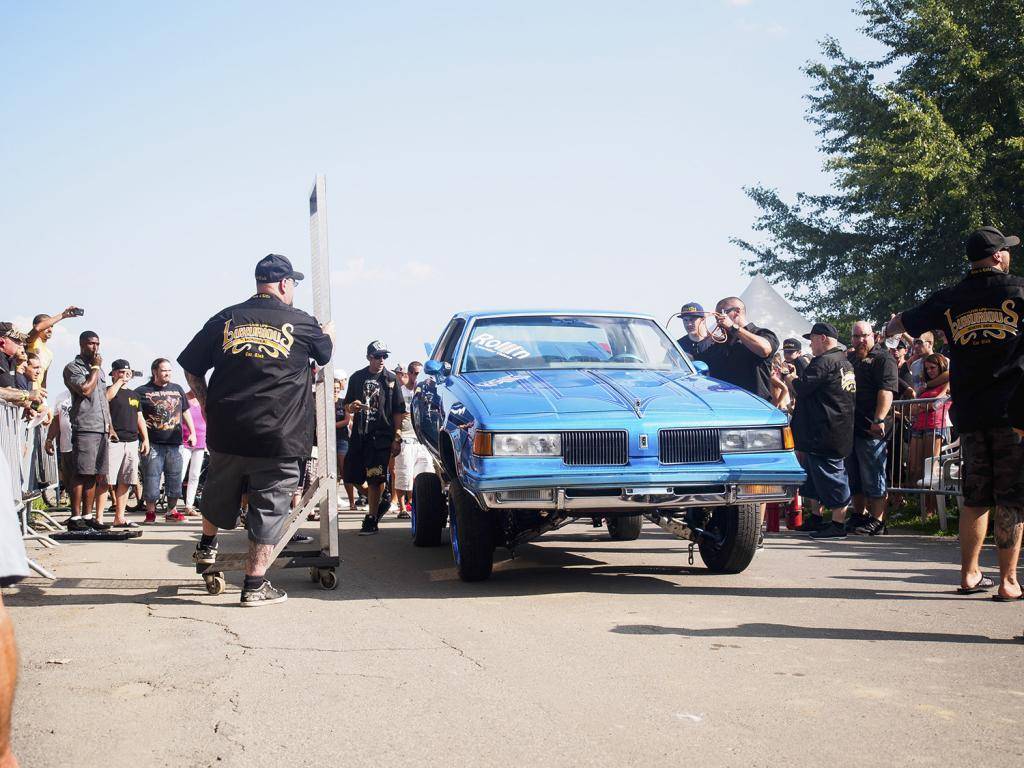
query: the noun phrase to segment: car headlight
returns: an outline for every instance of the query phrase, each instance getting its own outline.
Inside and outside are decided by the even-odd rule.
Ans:
[[[541,456],[562,456],[561,435],[558,433],[505,433],[477,432],[474,441],[474,453],[479,456],[510,457]]]
[[[780,451],[786,448],[782,428],[766,428],[764,429],[723,429],[719,431],[720,450],[723,453],[774,451]]]

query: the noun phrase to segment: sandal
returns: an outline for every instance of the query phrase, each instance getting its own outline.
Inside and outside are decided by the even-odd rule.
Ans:
[[[992,595],[991,599],[996,602],[1015,602],[1024,600],[1024,591],[1021,594],[1015,597],[1006,597],[1000,594]]]
[[[120,523],[116,522],[112,526],[116,528],[127,529],[135,529],[140,527],[139,524],[133,521],[125,521]]]
[[[987,591],[995,586],[995,582],[991,579],[982,575],[976,584],[970,587],[965,588],[963,587],[957,589],[956,592],[959,595],[969,595]]]

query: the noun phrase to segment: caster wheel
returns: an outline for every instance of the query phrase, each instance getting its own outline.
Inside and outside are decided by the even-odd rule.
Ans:
[[[318,567],[310,567],[309,570],[310,581],[314,583],[320,581],[321,577],[321,573]]]
[[[204,579],[207,591],[211,595],[220,595],[225,591],[226,585],[226,581],[222,573],[214,573],[204,575]]]
[[[338,579],[335,570],[324,570],[320,572],[319,580],[321,588],[327,590],[333,590],[337,588],[338,584]]]

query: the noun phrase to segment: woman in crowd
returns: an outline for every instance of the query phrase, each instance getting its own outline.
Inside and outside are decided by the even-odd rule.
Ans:
[[[202,470],[206,451],[206,424],[199,404],[193,391],[189,390],[186,394],[190,412],[196,433],[195,446],[189,447],[188,443],[189,429],[184,420],[182,421],[183,441],[180,450],[182,457],[183,476],[185,480],[185,490],[184,494],[185,506],[183,514],[188,517],[198,517],[200,513],[195,508],[195,499]]]
[[[789,388],[783,378],[789,369],[795,367],[786,361],[783,353],[779,352],[774,357],[772,363],[772,372],[770,377],[772,400],[774,406],[787,413],[791,412],[793,404]]]
[[[912,473],[911,478],[915,484],[924,479],[924,466],[926,459],[938,457],[943,445],[950,441],[950,426],[949,413],[951,402],[947,399],[943,401],[929,403],[914,407],[909,452],[909,467]],[[933,381],[948,370],[948,360],[941,354],[929,354],[923,361],[924,377],[925,381]],[[947,397],[950,385],[946,382],[923,390],[919,394],[917,399],[926,399]],[[925,518],[937,511],[934,494],[925,494],[921,517]]]

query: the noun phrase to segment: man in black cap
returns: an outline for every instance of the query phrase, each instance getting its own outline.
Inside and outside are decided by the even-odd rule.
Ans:
[[[720,344],[712,344],[700,357],[709,367],[709,372],[712,377],[734,384],[770,402],[772,398],[771,386],[772,360],[779,347],[778,337],[772,332],[747,321],[745,303],[739,297],[727,297],[718,302],[714,313],[719,327],[727,333],[727,340]]]
[[[128,360],[118,359],[113,362],[110,373],[111,385],[105,390],[113,430],[108,447],[108,468],[107,485],[113,486],[115,515],[113,525],[120,528],[137,528],[138,524],[126,519],[125,514],[129,489],[138,482],[141,456],[148,454],[150,448],[147,424],[141,412],[141,403],[138,394],[127,386],[135,374]],[[97,510],[97,520],[105,507],[105,497],[101,497]]]
[[[247,525],[250,544],[241,599],[242,606],[259,606],[281,602],[288,596],[264,578],[273,549],[283,535],[292,497],[300,481],[299,459],[310,455],[314,433],[311,359],[322,366],[330,360],[333,350],[331,323],[321,327],[313,317],[293,306],[294,285],[303,278],[285,257],[272,253],[258,262],[255,272],[257,293],[242,303],[226,308],[210,319],[177,358],[206,418],[210,460],[201,505],[203,532],[193,558],[201,566],[215,563],[217,529],[232,529],[237,526],[242,492],[248,497]],[[212,368],[209,386],[204,375]]]
[[[705,318],[706,314],[701,304],[693,301],[683,305],[679,314],[687,333],[682,337],[678,339],[678,344],[689,357],[695,360],[699,359],[714,343],[708,333]]]
[[[365,482],[368,487],[368,511],[363,521],[360,535],[377,534],[382,494],[387,478],[390,459],[400,453],[402,446],[402,424],[406,410],[405,402],[395,374],[386,369],[384,362],[390,354],[385,344],[374,340],[367,347],[368,366],[356,372],[351,376],[343,403],[345,412],[352,415],[351,437],[344,464],[343,477],[345,483],[360,486]]]
[[[842,538],[846,536],[844,524],[846,512],[852,498],[844,461],[853,449],[856,382],[854,371],[846,355],[838,345],[838,331],[830,324],[817,322],[805,336],[810,342],[813,358],[800,378],[793,371],[786,372],[786,382],[796,391],[797,399],[792,421],[796,449],[808,478],[800,493],[805,497],[819,502],[820,510],[811,512],[800,531],[810,531],[813,538]],[[832,523],[825,524],[823,514],[826,509],[832,512]]]
[[[15,377],[17,365],[16,358],[24,352],[25,336],[15,329],[12,323],[6,322],[0,322],[0,387],[16,387]]]
[[[996,600],[1020,599],[1022,592],[1015,576],[1024,525],[1024,445],[1011,427],[1007,412],[1013,391],[1021,379],[1021,333],[1024,328],[1024,278],[1009,274],[1011,257],[1009,249],[1020,244],[1018,236],[1005,236],[995,227],[983,227],[972,232],[965,243],[971,271],[957,284],[934,293],[922,305],[893,316],[885,332],[891,336],[906,330],[917,337],[929,329],[941,328],[949,341],[951,417],[959,432],[963,465],[962,486],[964,502],[959,531],[961,550],[961,594],[985,591],[994,585],[980,571],[979,558],[987,528],[989,509],[994,507],[994,535],[998,551],[1000,583]]]

